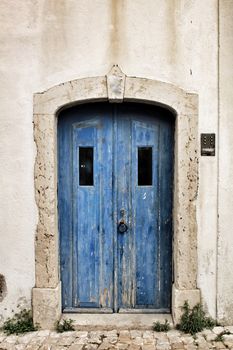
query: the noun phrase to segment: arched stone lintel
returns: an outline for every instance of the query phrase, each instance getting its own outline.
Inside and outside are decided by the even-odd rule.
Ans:
[[[33,109],[34,115],[39,114],[51,114],[53,115],[63,108],[66,108],[76,104],[111,100],[112,102],[121,101],[134,101],[150,103],[164,106],[176,113],[182,114],[182,112],[188,113],[191,115],[198,110],[196,110],[198,97],[196,94],[186,92],[182,89],[172,84],[145,78],[141,78],[124,76],[122,90],[121,94],[123,94],[122,98],[113,97],[113,92],[109,90],[111,85],[107,83],[109,76],[101,76],[103,77],[84,78],[71,81],[57,85],[43,92],[34,94]]]
[[[101,101],[119,102],[127,101],[148,103],[163,106],[171,110],[176,117],[175,140],[174,195],[173,221],[174,239],[173,249],[174,271],[174,278],[172,302],[172,311],[175,322],[179,319],[183,303],[187,298],[191,305],[200,300],[200,292],[197,288],[197,236],[196,213],[196,201],[198,190],[198,99],[196,94],[186,92],[180,88],[169,83],[143,78],[125,76],[116,65],[107,76],[79,79],[55,86],[42,93],[34,94],[34,136],[37,148],[37,152],[35,164],[35,194],[39,215],[37,228],[35,249],[36,261],[36,286],[33,291],[33,308],[34,322],[39,322],[42,328],[53,328],[54,323],[61,311],[61,293],[59,273],[59,261],[57,207],[57,138],[56,134],[57,128],[57,114],[61,109],[77,104]]]

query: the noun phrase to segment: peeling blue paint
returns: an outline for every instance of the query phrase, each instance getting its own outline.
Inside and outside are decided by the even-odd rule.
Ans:
[[[60,253],[63,309],[79,310],[85,308],[107,309],[116,312],[120,309],[154,309],[158,311],[169,311],[170,307],[172,274],[172,195],[173,173],[173,122],[172,115],[161,108],[130,103],[117,105],[99,103],[70,108],[62,112],[58,118],[58,155],[59,159],[58,174],[59,227],[60,237]],[[79,147],[94,147],[94,186],[80,186],[79,181]],[[152,147],[152,186],[138,186],[138,147]],[[129,229],[124,233],[120,233],[117,229],[120,220],[124,220]]]

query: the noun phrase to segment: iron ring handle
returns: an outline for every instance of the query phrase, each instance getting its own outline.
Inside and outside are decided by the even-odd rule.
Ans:
[[[118,227],[118,231],[121,233],[125,233],[128,229],[128,227],[126,223],[122,220],[122,221],[119,222]]]

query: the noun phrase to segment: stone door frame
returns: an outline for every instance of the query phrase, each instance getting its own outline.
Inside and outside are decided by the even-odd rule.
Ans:
[[[187,299],[191,306],[200,301],[200,292],[197,286],[197,238],[196,203],[198,192],[198,102],[198,95],[187,92],[171,84],[150,79],[126,76],[115,64],[107,76],[78,79],[55,86],[42,93],[35,93],[34,98],[34,137],[37,148],[34,177],[35,181],[35,196],[38,209],[38,222],[35,243],[35,271],[36,283],[32,293],[33,321],[40,324],[41,329],[52,328],[61,315],[61,291],[59,257],[59,246],[57,200],[57,116],[60,110],[77,104],[104,101],[117,103],[126,102],[137,102],[158,105],[162,106],[172,111],[176,117],[175,130],[173,221],[173,259],[174,267],[172,293],[172,313],[175,323],[179,320],[183,303]]]

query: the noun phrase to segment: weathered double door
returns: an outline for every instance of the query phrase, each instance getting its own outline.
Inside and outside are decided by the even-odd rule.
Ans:
[[[62,112],[58,119],[58,153],[59,157],[58,180],[60,252],[63,309],[69,311],[117,312],[138,310],[148,312],[169,312],[170,308],[172,269],[172,196],[173,166],[173,126],[170,113],[161,108],[135,104],[109,104],[98,103],[70,108]]]

